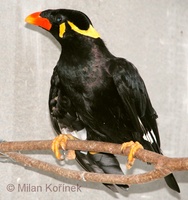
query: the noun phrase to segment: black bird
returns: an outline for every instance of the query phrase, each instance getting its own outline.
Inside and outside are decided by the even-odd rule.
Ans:
[[[87,140],[91,140],[118,143],[123,143],[133,141],[137,141],[146,149],[161,154],[159,133],[156,121],[157,115],[151,103],[144,83],[135,66],[124,58],[118,58],[111,54],[105,45],[99,34],[94,28],[90,20],[84,13],[75,10],[61,9],[56,10],[47,10],[31,14],[26,18],[26,22],[39,26],[50,32],[57,40],[60,43],[62,50],[61,54],[53,73],[51,81],[51,86],[49,98],[49,106],[52,123],[54,128],[59,135],[64,127],[78,131],[85,128],[87,135]],[[76,159],[85,170],[94,172],[123,174],[115,155],[101,153],[95,154],[88,153],[86,155],[76,150]],[[173,173],[165,177],[165,181],[171,189],[180,192],[179,187],[173,175]],[[115,192],[116,190],[114,185],[104,184]],[[122,188],[127,189],[128,185],[117,185]],[[147,137],[152,138],[148,142]]]

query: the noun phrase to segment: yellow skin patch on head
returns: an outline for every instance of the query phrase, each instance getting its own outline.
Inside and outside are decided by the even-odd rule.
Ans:
[[[89,26],[88,30],[82,30],[80,29],[71,22],[69,20],[68,23],[72,29],[73,30],[78,33],[89,37],[95,38],[99,38],[100,36],[98,32],[94,29],[92,25]],[[65,23],[63,23],[60,25],[59,36],[59,37],[63,38],[63,36],[66,30],[65,30],[66,28]]]
[[[62,38],[63,38],[64,32],[65,34],[65,30],[66,28],[65,23],[62,23],[59,28],[59,37]]]

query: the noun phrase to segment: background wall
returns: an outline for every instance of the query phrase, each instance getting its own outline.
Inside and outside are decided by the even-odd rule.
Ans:
[[[1,15],[0,20],[0,58],[0,89],[1,93],[0,104],[0,139],[9,141],[16,140],[52,139],[54,134],[50,125],[48,113],[48,96],[50,79],[53,69],[59,57],[60,47],[48,33],[38,28],[25,25],[24,19],[30,13],[50,8],[68,8],[81,10],[87,14],[113,54],[127,58],[137,66],[147,86],[152,102],[159,115],[158,121],[162,144],[162,148],[165,155],[173,157],[179,157],[188,156],[188,77],[188,1],[169,0],[107,0],[76,0],[52,0],[29,0],[25,1],[13,0],[0,1]],[[179,172],[175,175],[182,191],[180,195],[167,188],[163,180],[141,185],[133,185],[128,192],[122,192],[118,195],[113,193],[100,184],[82,182],[55,177],[11,163],[0,163],[0,199],[27,199],[31,200],[38,199],[102,199],[106,198],[110,200],[115,198],[124,199],[128,196],[132,199],[187,199],[188,176],[187,172]],[[46,191],[40,192],[18,191],[8,192],[6,188],[10,183],[16,186],[25,184],[45,187],[45,184],[74,186],[78,184],[81,188],[81,192],[60,192]],[[127,172],[124,165],[126,158],[120,158],[125,173],[132,173],[141,172],[150,168],[145,164],[137,161],[133,169]],[[53,154],[43,153],[31,155],[51,163],[56,163]],[[63,163],[63,167],[74,169],[80,169],[75,162]]]

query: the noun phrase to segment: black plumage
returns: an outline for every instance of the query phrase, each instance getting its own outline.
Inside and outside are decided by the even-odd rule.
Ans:
[[[30,15],[25,21],[42,27],[49,31],[59,42],[62,48],[61,55],[52,75],[49,102],[50,114],[54,128],[59,135],[63,126],[73,130],[80,130],[85,128],[87,132],[87,139],[92,140],[118,143],[122,143],[130,141],[137,141],[142,144],[144,148],[161,154],[160,143],[160,139],[156,121],[157,115],[151,103],[144,83],[142,79],[134,65],[125,59],[116,57],[110,53],[89,19],[84,13],[72,10],[61,9],[57,10],[48,10]],[[77,160],[85,170],[98,172],[122,174],[118,161],[114,155],[106,154],[85,155],[77,151]],[[169,186],[179,192],[179,188],[173,175],[171,174],[164,178]],[[146,141],[143,136],[153,138],[153,142]],[[128,186],[119,186],[127,189]],[[112,186],[107,184],[109,188]]]
[[[85,127],[83,123],[79,118],[77,115],[75,110],[68,97],[62,94],[64,94],[60,88],[61,88],[60,80],[59,78],[55,67],[51,80],[51,85],[49,97],[49,104],[50,116],[53,127],[57,134],[61,134],[61,130],[64,128],[68,128],[71,131],[75,130],[78,131],[82,130]],[[122,174],[123,176],[123,173],[115,156],[111,154],[107,154],[103,153],[93,154],[93,155],[89,153],[86,154],[79,151],[76,151],[76,159],[80,166],[86,170],[86,171],[100,173]],[[118,192],[115,186],[111,184],[103,184],[110,189],[115,192]],[[126,190],[130,187],[128,185],[124,185],[118,184],[117,186],[124,190]],[[88,128],[87,131],[88,136],[91,135],[91,140],[92,138],[92,130]],[[99,136],[98,139],[100,141]]]

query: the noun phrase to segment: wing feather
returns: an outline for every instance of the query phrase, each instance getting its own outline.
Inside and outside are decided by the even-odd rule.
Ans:
[[[118,92],[121,98],[124,103],[125,108],[129,115],[131,120],[134,124],[137,131],[146,134],[150,134],[152,138],[153,137],[151,132],[153,132],[155,136],[156,139],[154,141],[158,147],[159,148],[155,149],[156,152],[160,151],[160,139],[159,135],[156,121],[157,115],[152,105],[147,92],[144,82],[138,72],[135,66],[131,63],[124,59],[120,58],[115,58],[117,59],[112,59],[110,62],[109,70],[112,76]]]

